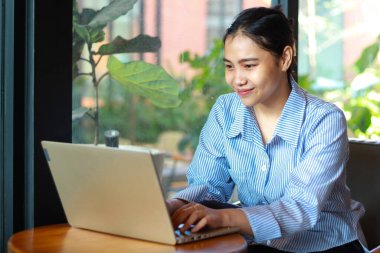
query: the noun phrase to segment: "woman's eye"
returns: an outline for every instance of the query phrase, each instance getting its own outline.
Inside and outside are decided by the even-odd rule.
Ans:
[[[246,69],[250,69],[255,67],[256,66],[258,65],[256,64],[246,64],[245,67]]]
[[[229,70],[233,69],[232,65],[225,65],[225,69],[228,70]]]

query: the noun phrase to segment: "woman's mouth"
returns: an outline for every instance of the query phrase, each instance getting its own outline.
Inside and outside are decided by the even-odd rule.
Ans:
[[[255,88],[250,88],[252,89],[237,90],[236,89],[236,94],[237,92],[239,96],[245,96],[251,93],[254,89]]]

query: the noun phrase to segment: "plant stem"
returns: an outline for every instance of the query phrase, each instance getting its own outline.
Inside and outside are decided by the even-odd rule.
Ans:
[[[77,76],[87,75],[92,76],[92,73],[78,73]]]
[[[91,65],[92,82],[95,90],[95,103],[94,114],[95,128],[94,145],[98,145],[99,139],[99,99],[98,84],[96,76],[96,66],[97,64],[94,59],[94,54],[92,50],[92,43],[88,43],[89,57],[89,61]]]
[[[108,74],[109,76],[109,72],[107,72],[103,74],[98,80],[96,86],[100,86],[99,85],[102,79],[106,77]]]
[[[95,86],[95,112],[94,116],[95,120],[95,133],[94,144],[97,145],[99,141],[99,105],[98,100],[99,102],[98,86]]]
[[[103,56],[104,55],[100,55],[99,59],[98,60],[95,65],[95,67],[98,65],[101,60]]]
[[[80,57],[79,59],[85,61],[89,63],[91,63],[90,60]]]

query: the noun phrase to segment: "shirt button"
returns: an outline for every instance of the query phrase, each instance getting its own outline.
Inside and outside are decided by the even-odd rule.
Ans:
[[[267,167],[264,163],[261,168],[262,171],[266,171],[267,169]]]

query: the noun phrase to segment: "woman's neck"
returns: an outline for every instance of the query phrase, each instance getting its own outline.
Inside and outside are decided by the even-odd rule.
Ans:
[[[277,91],[278,92],[274,93],[271,99],[265,103],[261,103],[254,106],[254,110],[256,115],[260,115],[266,117],[275,118],[280,116],[285,105],[287,101],[291,91],[291,87],[290,83],[287,78],[283,81],[283,83]]]
[[[282,112],[291,91],[290,83],[286,79],[286,83],[284,83],[276,94],[270,102],[263,104],[259,104],[255,105],[253,109],[255,114],[256,119],[261,133],[263,144],[266,145],[272,138]]]

